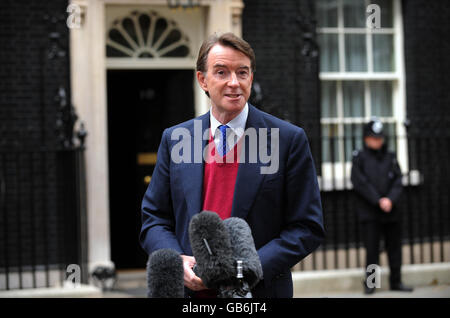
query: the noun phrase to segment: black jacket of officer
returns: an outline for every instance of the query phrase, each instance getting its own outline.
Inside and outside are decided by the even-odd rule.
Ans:
[[[351,175],[351,179],[354,190],[357,195],[357,204],[356,208],[360,222],[380,221],[384,222],[399,221],[400,218],[399,211],[396,206],[402,192],[402,174],[396,158],[396,154],[388,151],[386,140],[380,150],[375,150],[367,147],[365,143],[363,149],[354,153]],[[364,137],[369,136],[373,136],[384,137],[382,129],[378,129],[373,120],[369,124],[364,127]],[[392,209],[390,213],[386,213],[382,211],[379,205],[379,200],[384,197],[389,198],[392,202]]]

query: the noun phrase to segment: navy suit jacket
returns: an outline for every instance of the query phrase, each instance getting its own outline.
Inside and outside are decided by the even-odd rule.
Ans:
[[[253,290],[254,297],[293,297],[293,287],[290,269],[318,247],[324,238],[324,230],[320,194],[315,170],[307,138],[303,129],[261,111],[249,104],[249,110],[246,128],[268,128],[269,137],[272,128],[279,128],[279,170],[272,174],[260,174],[260,167],[270,165],[261,163],[259,156],[256,164],[247,160],[239,165],[234,194],[231,216],[244,218],[250,226],[262,265],[264,278]],[[202,198],[204,163],[193,163],[193,154],[191,163],[175,163],[170,159],[171,150],[180,140],[171,140],[171,132],[179,126],[189,130],[194,145],[194,119],[166,129],[163,133],[157,156],[157,161],[152,178],[142,202],[142,227],[140,235],[141,245],[148,254],[160,248],[172,248],[185,255],[192,255],[189,238],[188,227],[192,216],[202,211]],[[203,131],[210,127],[209,112],[195,119],[201,121]],[[249,152],[246,142],[246,157]],[[208,142],[202,140],[202,146]]]

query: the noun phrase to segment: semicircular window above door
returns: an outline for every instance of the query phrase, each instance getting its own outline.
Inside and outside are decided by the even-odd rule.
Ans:
[[[181,31],[176,22],[163,17],[153,10],[147,11],[134,10],[127,15],[123,17],[115,19],[108,28],[106,40],[106,53],[107,57],[142,58],[179,57],[187,57],[190,52],[190,42],[188,37]]]

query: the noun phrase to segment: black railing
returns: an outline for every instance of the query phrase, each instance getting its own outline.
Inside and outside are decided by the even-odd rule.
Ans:
[[[75,264],[81,267],[81,282],[87,282],[87,246],[83,134],[81,132],[79,145],[70,144],[59,148],[20,149],[14,148],[0,150],[0,290],[23,288],[48,287],[63,284],[66,279],[68,265]],[[401,147],[397,147],[398,157],[402,156],[401,151],[408,164],[403,180],[405,189],[398,205],[402,214],[404,263],[412,264],[449,261],[450,227],[449,203],[450,137],[448,133],[439,135],[420,135],[405,137],[393,137]],[[297,270],[314,270],[344,268],[358,268],[365,265],[363,244],[361,238],[361,230],[355,211],[355,197],[349,177],[350,162],[342,159],[346,157],[340,154],[341,162],[337,162],[332,155],[330,162],[324,162],[319,179],[321,189],[325,226],[327,234],[324,242],[318,250],[293,268]],[[330,140],[318,140],[330,145],[350,142],[354,137],[334,137]],[[329,154],[336,153],[331,148]]]
[[[450,141],[449,132],[420,134],[400,136],[391,135],[387,137],[391,149],[396,151],[403,173],[404,190],[398,205],[402,218],[403,264],[412,264],[450,261],[450,208],[449,203],[450,171]],[[363,245],[360,225],[355,210],[356,195],[353,190],[350,177],[352,151],[362,146],[362,136],[324,137],[320,139],[310,139],[311,144],[319,141],[321,145],[323,164],[318,168],[326,232],[326,238],[321,247],[294,267],[294,270],[312,270],[350,268],[357,268],[365,266],[365,251]]]
[[[87,282],[87,277],[82,275],[86,272],[87,258],[86,211],[84,193],[84,149],[81,145],[63,149],[0,149],[0,156],[0,258],[0,290],[60,286],[64,283],[68,274],[66,270],[69,264],[77,264],[81,268],[79,282]]]

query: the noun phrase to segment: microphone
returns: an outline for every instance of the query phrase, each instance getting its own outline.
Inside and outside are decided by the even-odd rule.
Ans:
[[[211,289],[221,290],[228,286],[232,285],[235,280],[236,272],[234,265],[233,253],[229,234],[222,220],[217,213],[209,211],[202,211],[192,217],[189,227],[189,235],[192,251],[196,261],[196,266],[193,268],[196,275],[201,278],[205,286]]]
[[[230,217],[223,221],[224,224],[228,231],[233,252],[233,258],[237,266],[241,260],[243,279],[247,284],[250,289],[254,288],[259,281],[263,278],[263,272],[261,262],[258,254],[256,250],[250,227],[244,219],[236,217]]]
[[[148,298],[184,298],[184,271],[182,258],[178,252],[172,249],[160,249],[153,252],[149,257],[147,265]]]

